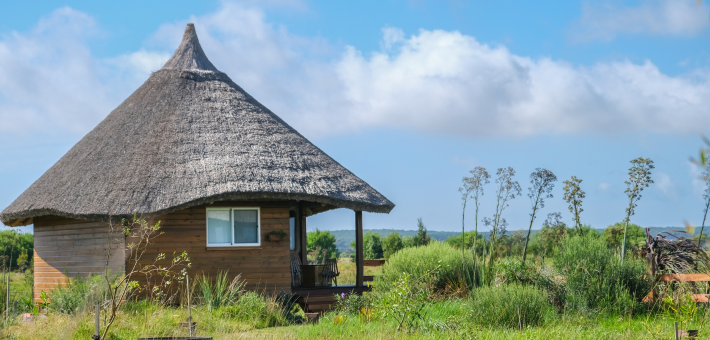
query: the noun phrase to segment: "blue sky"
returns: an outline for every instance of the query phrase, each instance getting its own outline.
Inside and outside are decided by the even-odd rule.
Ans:
[[[524,195],[512,201],[504,214],[512,230],[527,228],[531,204],[526,196],[529,174],[538,166],[552,170],[560,179],[534,227],[539,228],[547,212],[562,212],[569,223],[571,216],[562,200],[562,181],[574,175],[583,179],[582,187],[587,193],[581,221],[600,228],[621,220],[627,204],[624,185],[631,158],[650,157],[655,161],[654,184],[646,190],[631,221],[644,226],[674,226],[702,221],[703,185],[697,168],[687,160],[696,154],[710,125],[710,3],[684,0],[578,2],[448,1],[285,1],[190,1],[152,2],[40,1],[28,6],[21,2],[4,4],[0,17],[0,182],[0,205],[3,209],[166,61],[180,42],[185,23],[194,22],[205,51],[216,67],[350,170],[398,204],[390,215],[365,214],[365,228],[413,229],[419,216],[431,230],[461,230],[461,201],[457,189],[469,169],[483,165],[493,174],[498,167],[514,167]],[[352,211],[333,211],[310,218],[309,228],[334,229],[353,228]],[[493,215],[494,185],[490,183],[482,199],[481,217]],[[473,212],[469,210],[467,229],[473,225]]]

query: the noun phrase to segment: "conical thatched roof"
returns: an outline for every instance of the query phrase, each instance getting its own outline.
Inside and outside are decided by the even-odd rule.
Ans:
[[[216,201],[235,200],[287,200],[312,202],[313,213],[339,207],[387,214],[394,207],[393,203],[327,155],[239,87],[225,74],[218,71],[206,57],[200,45],[193,24],[188,24],[180,47],[162,69],[152,74],[149,79],[0,214],[0,220],[7,225],[27,225],[34,217],[52,215],[95,220],[106,220],[109,215],[120,216],[130,212],[146,214],[160,214]]]

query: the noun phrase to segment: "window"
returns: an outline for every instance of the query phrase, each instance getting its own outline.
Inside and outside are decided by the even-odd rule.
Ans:
[[[260,246],[261,241],[260,234],[260,212],[259,208],[209,208],[206,210],[207,220],[207,246],[216,246],[220,247],[231,246]]]

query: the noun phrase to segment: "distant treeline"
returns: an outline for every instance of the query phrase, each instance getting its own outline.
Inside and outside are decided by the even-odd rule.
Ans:
[[[355,229],[350,230],[334,230],[329,232],[335,237],[335,245],[339,253],[349,254],[353,252],[351,245],[355,240]],[[693,235],[685,233],[684,227],[650,227],[651,236],[654,236],[662,232],[671,232],[687,238],[698,236],[700,228],[696,228]],[[401,237],[412,237],[419,232],[415,230],[375,229],[365,229],[366,233],[372,232],[380,235],[383,239],[391,233],[395,232]],[[447,231],[429,231],[428,229],[427,233],[430,238],[434,240],[443,241],[453,237],[461,238],[461,232]],[[480,237],[488,240],[490,232],[479,232]],[[531,230],[531,237],[540,231],[541,230]],[[594,228],[600,233],[607,228]],[[509,235],[523,230],[518,231],[508,231]]]

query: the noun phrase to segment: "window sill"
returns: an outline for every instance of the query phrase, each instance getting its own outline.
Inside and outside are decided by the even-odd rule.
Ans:
[[[224,251],[245,250],[258,250],[262,249],[262,246],[221,246],[223,247],[217,246],[215,246],[211,247],[210,246],[206,247],[207,252],[208,251]]]

